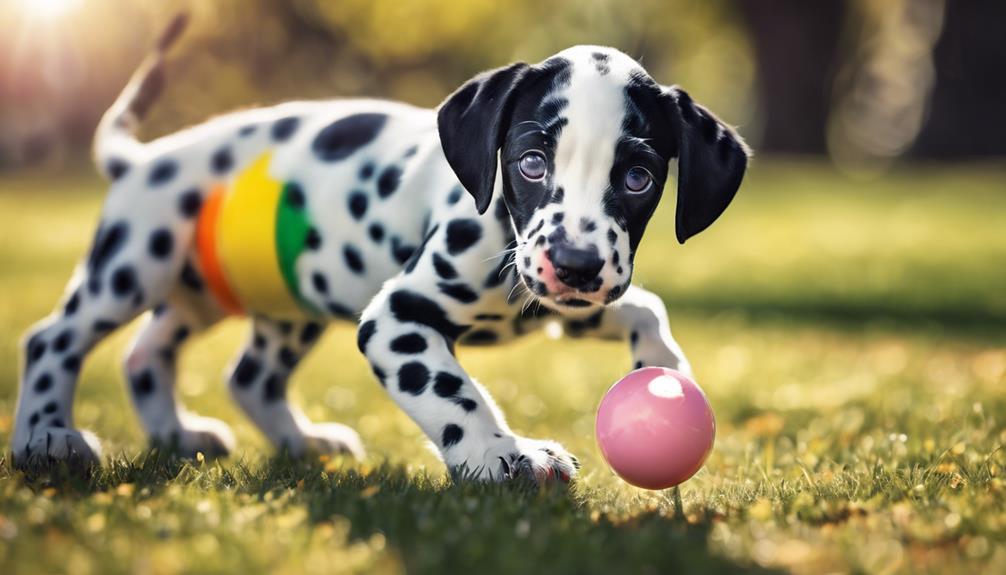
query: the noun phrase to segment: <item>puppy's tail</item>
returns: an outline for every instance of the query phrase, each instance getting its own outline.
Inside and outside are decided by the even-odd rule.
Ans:
[[[170,48],[184,32],[189,20],[188,14],[183,12],[176,15],[161,34],[153,52],[146,57],[116,100],[103,116],[96,131],[94,142],[94,158],[99,170],[107,176],[114,179],[116,175],[115,158],[119,155],[129,155],[130,150],[140,145],[134,134],[139,122],[145,117],[151,106],[159,98],[164,86],[164,57]]]

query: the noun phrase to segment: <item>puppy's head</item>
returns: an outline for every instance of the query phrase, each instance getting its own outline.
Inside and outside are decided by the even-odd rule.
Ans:
[[[567,50],[537,65],[516,64],[481,74],[464,85],[444,102],[438,113],[439,132],[446,158],[482,214],[488,209],[496,186],[500,186],[517,235],[516,266],[524,283],[545,305],[559,310],[604,305],[625,293],[632,275],[634,255],[649,220],[661,198],[671,160],[677,163],[676,235],[680,243],[710,226],[729,205],[742,180],[749,154],[741,138],[679,88],[660,86],[633,59],[614,49],[581,45]]]

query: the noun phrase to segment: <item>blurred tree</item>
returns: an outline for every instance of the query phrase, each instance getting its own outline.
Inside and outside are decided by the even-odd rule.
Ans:
[[[759,100],[758,106],[764,130],[757,145],[760,151],[799,154],[823,154],[826,150],[826,128],[829,115],[832,89],[837,63],[841,25],[845,20],[847,5],[846,0],[735,0],[734,5],[744,16],[750,32],[756,59]]]
[[[951,0],[947,2],[944,29],[934,53],[937,81],[931,103],[928,123],[924,128],[913,151],[919,157],[954,159],[968,157],[1006,156],[1006,31],[1006,3],[1002,0]]]

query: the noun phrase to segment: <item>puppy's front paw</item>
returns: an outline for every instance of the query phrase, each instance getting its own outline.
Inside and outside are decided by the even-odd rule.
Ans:
[[[60,460],[72,465],[87,467],[100,465],[102,454],[100,442],[94,434],[89,431],[55,427],[34,429],[27,443],[21,447],[15,446],[14,457],[15,467],[45,466]]]
[[[151,442],[154,447],[168,450],[182,457],[194,458],[198,452],[209,458],[219,457],[225,457],[234,450],[236,443],[233,433],[227,424],[217,419],[190,414],[183,416],[181,429],[175,430],[153,437]]]
[[[465,462],[455,468],[460,476],[493,481],[527,480],[539,485],[561,482],[568,483],[576,474],[580,466],[579,461],[559,444],[550,440],[537,440],[514,436],[506,436],[493,440],[485,453],[481,462],[474,465],[470,462]]]

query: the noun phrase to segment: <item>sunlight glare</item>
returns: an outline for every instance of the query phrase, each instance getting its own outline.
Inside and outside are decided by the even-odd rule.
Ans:
[[[76,6],[81,3],[81,0],[18,0],[23,10],[29,14],[47,18],[53,18],[66,13]]]

